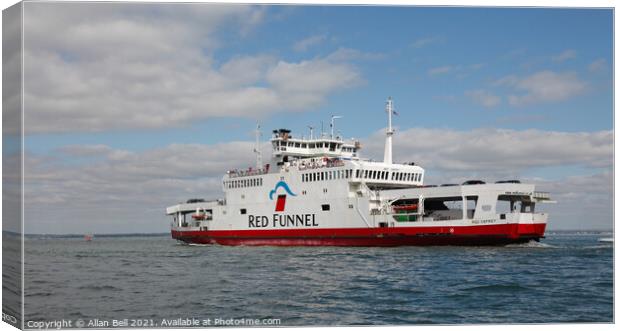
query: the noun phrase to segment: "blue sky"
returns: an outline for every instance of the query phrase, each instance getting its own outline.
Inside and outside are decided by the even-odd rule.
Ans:
[[[225,62],[238,55],[269,54],[291,61],[327,56],[341,48],[354,49],[366,54],[352,61],[361,72],[363,81],[353,88],[331,95],[322,105],[302,114],[297,113],[258,118],[264,128],[291,127],[298,132],[308,125],[319,127],[321,120],[327,122],[331,114],[342,114],[347,120],[339,121],[338,126],[347,136],[362,137],[374,132],[384,120],[382,110],[387,96],[393,96],[400,115],[396,120],[400,127],[443,127],[464,130],[483,127],[522,129],[530,128],[574,132],[612,129],[612,87],[611,83],[612,39],[612,11],[598,9],[435,8],[422,7],[332,6],[268,6],[265,22],[254,28],[248,35],[241,36],[233,29],[220,31],[222,48],[213,51],[215,62]],[[31,135],[28,141],[32,151],[45,151],[77,141],[139,151],[168,143],[208,143],[248,139],[256,119],[232,118],[211,118],[187,127],[157,130],[117,130],[99,133],[71,133]],[[557,102],[513,107],[504,102],[491,110],[474,103],[464,96],[465,91],[486,88],[502,77],[510,75],[528,75],[543,70],[572,71],[589,84],[581,96]],[[294,51],[293,44],[314,36],[322,38],[304,51]],[[601,58],[607,66],[600,72],[590,73],[588,66]],[[574,51],[574,57],[560,62],[551,59],[568,50]],[[453,68],[445,74],[429,75],[429,70],[444,67]],[[491,88],[499,96],[508,94],[508,90],[500,86]]]
[[[381,158],[386,98],[393,96],[396,110],[395,161],[414,160],[426,169],[429,182],[457,182],[474,177],[493,180],[518,177],[552,193],[561,203],[548,209],[558,220],[556,228],[611,228],[613,161],[612,37],[613,11],[601,9],[557,9],[373,6],[267,6],[187,4],[107,3],[27,3],[25,7],[25,103],[27,199],[38,206],[30,216],[39,219],[26,231],[44,233],[75,231],[106,232],[166,231],[168,225],[161,208],[190,196],[220,197],[220,176],[228,169],[252,165],[253,131],[257,120],[262,125],[264,142],[272,129],[284,127],[307,136],[307,125],[328,127],[331,114],[345,116],[336,125],[345,137],[359,138],[364,145],[362,156]],[[110,224],[110,210],[116,219]]]

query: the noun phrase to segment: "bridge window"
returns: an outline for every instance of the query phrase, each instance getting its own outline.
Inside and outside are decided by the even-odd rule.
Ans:
[[[330,205],[328,204],[323,204],[322,206],[322,210],[325,211],[329,211],[330,209]]]
[[[243,215],[244,215],[248,212],[247,211],[245,208],[241,208],[243,209],[240,209],[240,213]]]

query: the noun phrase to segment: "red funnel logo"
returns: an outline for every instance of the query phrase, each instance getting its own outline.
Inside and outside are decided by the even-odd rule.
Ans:
[[[284,211],[285,207],[286,199],[286,195],[282,194],[284,195],[278,195],[277,198],[275,210],[276,212],[280,212]]]
[[[290,189],[287,184],[283,181],[279,181],[274,188],[274,189],[269,192],[269,197],[272,201],[273,200],[273,196],[279,188],[280,188],[284,189],[287,194],[294,196],[297,196]],[[276,205],[275,210],[276,212],[280,212],[284,211],[286,202],[286,194],[280,194],[282,195],[277,195]]]

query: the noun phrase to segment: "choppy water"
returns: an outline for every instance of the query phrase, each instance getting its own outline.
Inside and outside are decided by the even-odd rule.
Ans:
[[[607,322],[613,322],[613,243],[602,243],[597,240],[610,235],[549,234],[542,242],[504,247],[413,247],[381,248],[188,246],[178,244],[168,237],[138,237],[96,238],[91,243],[78,239],[26,239],[25,321],[34,321],[63,319],[74,320],[152,319],[158,324],[165,318],[280,319],[282,325],[422,324],[483,323]]]

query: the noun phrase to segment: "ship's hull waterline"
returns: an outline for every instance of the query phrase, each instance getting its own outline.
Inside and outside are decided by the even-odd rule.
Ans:
[[[543,237],[546,224],[502,224],[500,225],[484,225],[453,227],[424,227],[333,229],[247,230],[193,231],[178,231],[172,230],[172,237],[180,241],[191,244],[215,244],[236,246],[240,245],[249,246],[379,246],[383,247],[404,246],[459,245],[473,246],[502,245],[528,242],[532,240],[538,240]]]

